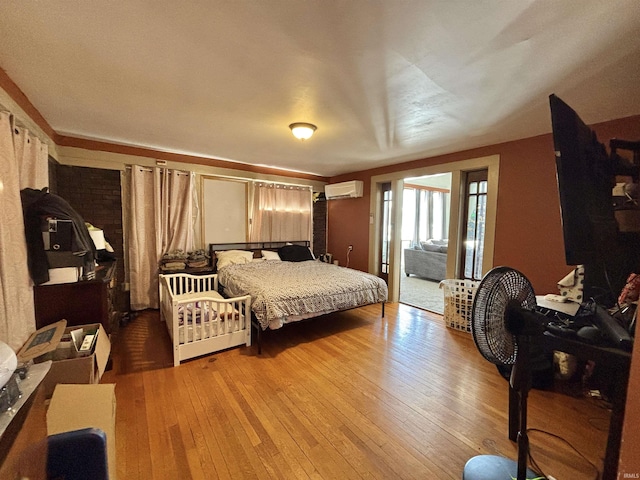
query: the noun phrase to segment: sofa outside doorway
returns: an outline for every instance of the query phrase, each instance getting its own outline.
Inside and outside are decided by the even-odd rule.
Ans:
[[[448,244],[448,240],[438,240],[430,239],[410,248],[404,249],[404,266],[406,276],[414,275],[418,277],[439,281],[446,279],[446,268]]]

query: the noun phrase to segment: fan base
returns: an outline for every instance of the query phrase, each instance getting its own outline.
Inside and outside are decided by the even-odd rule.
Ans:
[[[517,462],[501,456],[493,455],[480,455],[470,459],[466,464],[464,468],[462,480],[511,480],[517,478]],[[539,475],[527,468],[526,479],[533,479],[539,477]]]

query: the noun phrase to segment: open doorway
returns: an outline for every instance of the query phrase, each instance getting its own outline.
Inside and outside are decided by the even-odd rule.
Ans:
[[[466,172],[481,170],[487,170],[486,197],[482,200],[485,204],[482,233],[485,241],[475,244],[477,253],[481,250],[481,255],[474,255],[474,274],[487,272],[493,267],[494,247],[500,160],[499,155],[480,157],[377,175],[371,177],[371,186],[369,234],[369,272],[378,275],[383,271],[381,249],[384,245],[386,252],[384,270],[388,274],[389,302],[400,302],[400,283],[406,275],[403,269],[402,217],[404,212],[403,192],[406,179],[430,176],[443,173],[449,173],[451,177],[449,230],[446,278],[457,278],[460,267],[460,257],[453,252],[461,252],[465,241],[460,223],[465,216],[464,209]],[[383,197],[385,191],[389,198],[388,209],[385,215]],[[381,228],[381,222],[388,224],[386,229]]]
[[[446,278],[449,224],[451,219],[451,172],[425,176],[405,178],[403,188],[401,240],[401,263],[400,302],[440,314],[443,313],[443,295],[439,288],[439,282]]]

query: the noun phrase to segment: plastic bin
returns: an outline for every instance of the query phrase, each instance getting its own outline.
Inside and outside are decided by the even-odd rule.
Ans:
[[[440,282],[439,287],[443,290],[444,296],[444,320],[447,327],[457,330],[471,333],[471,318],[474,296],[480,281],[453,279],[445,279]]]

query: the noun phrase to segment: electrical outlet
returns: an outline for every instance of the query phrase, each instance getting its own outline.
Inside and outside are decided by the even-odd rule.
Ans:
[[[353,245],[349,245],[348,247],[348,251],[352,251],[353,249]]]

